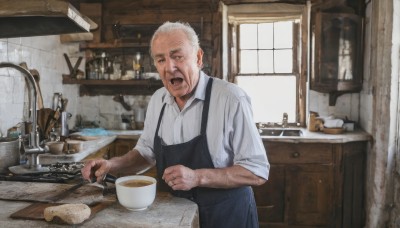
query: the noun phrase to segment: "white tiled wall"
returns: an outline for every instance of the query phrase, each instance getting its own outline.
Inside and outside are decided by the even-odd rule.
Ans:
[[[309,105],[310,111],[314,111],[318,112],[320,116],[325,117],[332,115],[340,118],[344,118],[347,116],[348,120],[359,121],[360,97],[360,93],[354,93],[344,94],[338,97],[335,106],[329,106],[329,94],[317,92],[310,90],[310,94]]]
[[[96,122],[101,127],[107,127],[118,128],[121,120],[121,114],[132,114],[133,111],[127,111],[123,109],[121,104],[113,101],[113,96],[89,96],[79,97],[79,87],[76,85],[66,85],[62,84],[62,74],[68,74],[69,70],[63,55],[64,52],[70,57],[72,65],[74,66],[79,56],[84,56],[84,53],[79,51],[79,43],[60,44],[59,35],[54,36],[48,36],[4,39],[0,39],[0,62],[11,62],[17,64],[22,62],[26,62],[29,69],[35,69],[39,71],[40,75],[40,84],[45,108],[51,108],[54,93],[61,92],[68,101],[67,111],[71,113],[72,117],[69,121],[70,128],[74,127],[77,114],[82,116],[84,120]],[[9,68],[0,68],[0,132],[4,135],[8,129],[22,121],[28,120],[28,94],[24,78],[19,72]],[[124,99],[128,104],[133,105],[136,100],[144,100],[148,101],[150,97],[132,96],[125,96]],[[84,62],[83,60],[79,68],[84,72]]]
[[[73,57],[72,62],[76,61],[77,57],[83,54],[79,52],[79,46],[76,44],[60,45],[59,36],[42,36],[40,37],[30,37],[18,38],[0,39],[0,62],[10,62],[18,65],[22,62],[26,62],[29,69],[35,69],[39,71],[40,75],[40,80],[39,84],[41,88],[45,108],[51,108],[53,94],[60,91],[66,98],[75,97],[78,91],[76,86],[71,86],[66,90],[62,84],[62,74],[69,72],[63,56],[64,52]],[[0,132],[4,135],[10,127],[14,126],[21,121],[28,120],[28,92],[25,83],[24,77],[17,71],[11,68],[0,68]],[[77,108],[76,103],[76,99],[72,99],[71,104],[68,106],[73,109]]]

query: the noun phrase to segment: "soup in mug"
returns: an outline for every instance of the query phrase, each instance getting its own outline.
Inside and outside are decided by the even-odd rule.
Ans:
[[[122,185],[120,186],[129,187],[142,187],[153,184],[153,182],[152,181],[144,180],[127,180],[125,181],[124,181],[118,184]]]

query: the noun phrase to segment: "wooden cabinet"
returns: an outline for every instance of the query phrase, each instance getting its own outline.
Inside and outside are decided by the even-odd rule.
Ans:
[[[83,161],[91,160],[92,159],[96,159],[100,158],[109,159],[112,154],[113,154],[114,148],[114,143],[112,143],[108,145],[93,153],[85,158]]]
[[[352,93],[361,91],[362,87],[362,47],[363,43],[362,30],[362,17],[356,14],[348,13],[315,12],[315,22],[313,37],[313,47],[314,51],[313,56],[314,68],[311,75],[311,89],[316,91],[330,94],[330,106],[335,105],[337,97],[345,93]]]
[[[137,140],[135,139],[119,139],[117,138],[114,143],[114,153],[112,154],[110,158],[113,157],[121,156],[125,154],[129,151],[133,149],[137,142]]]
[[[121,156],[125,154],[129,151],[133,149],[137,142],[137,139],[116,139],[116,140],[114,143],[114,150],[110,158],[112,157]],[[147,170],[140,174],[143,175],[150,176],[156,178],[157,176],[156,168],[155,166]],[[121,175],[117,174],[115,175],[119,176]]]
[[[364,215],[363,211],[364,205],[363,197],[364,193],[364,150],[365,144],[360,142],[341,144],[307,143],[292,143],[264,142],[271,166],[269,179],[266,184],[253,188],[257,204],[260,227],[361,227],[364,223]],[[343,205],[352,205],[349,207]]]

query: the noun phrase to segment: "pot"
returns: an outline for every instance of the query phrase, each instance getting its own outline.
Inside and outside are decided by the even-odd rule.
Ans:
[[[9,172],[8,167],[12,166],[19,165],[19,140],[15,138],[0,138],[0,173],[7,173]]]

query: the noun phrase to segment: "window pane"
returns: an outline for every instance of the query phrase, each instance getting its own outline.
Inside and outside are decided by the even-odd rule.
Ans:
[[[274,43],[275,43],[274,47],[277,48],[292,48],[292,44],[293,40],[292,41],[293,34],[292,36],[293,30],[293,22],[289,21],[285,22],[278,22],[274,23]]]
[[[292,73],[293,63],[292,59],[293,59],[292,55],[292,51],[291,49],[289,50],[275,50],[274,55],[275,62],[274,60],[275,68],[275,73]]]
[[[240,27],[240,49],[257,49],[257,24],[241,24]]]
[[[260,50],[259,53],[259,73],[274,73],[273,68],[273,51],[271,50]]]
[[[258,30],[259,40],[258,38],[259,45],[259,49],[273,49],[273,23],[262,23],[258,25]]]
[[[240,73],[256,73],[258,72],[257,61],[257,51],[255,50],[241,50],[240,53]]]
[[[254,120],[256,122],[274,122],[281,123],[283,114],[284,112],[288,113],[288,122],[296,122],[296,77],[294,76],[237,76],[236,79],[236,83],[242,88],[243,88],[250,97],[253,110]]]

